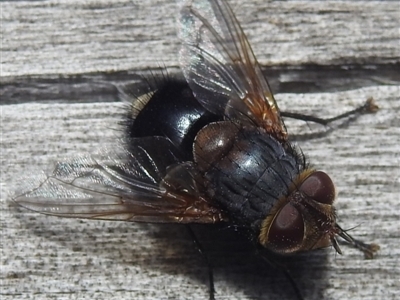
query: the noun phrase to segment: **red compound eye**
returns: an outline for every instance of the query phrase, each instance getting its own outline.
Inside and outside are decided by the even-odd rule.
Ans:
[[[333,183],[330,177],[326,173],[319,171],[315,171],[317,172],[312,173],[309,177],[304,180],[299,189],[303,193],[314,200],[319,202],[323,204],[329,204],[329,205],[333,204],[335,197],[335,188]]]
[[[287,204],[281,209],[271,225],[268,236],[268,240],[274,248],[283,250],[295,247],[300,246],[303,240],[304,236],[304,222],[302,216],[298,210],[290,204]]]

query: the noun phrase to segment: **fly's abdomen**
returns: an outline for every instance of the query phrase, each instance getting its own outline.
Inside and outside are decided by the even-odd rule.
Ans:
[[[127,129],[127,136],[130,138],[158,136],[168,138],[180,153],[183,161],[193,160],[192,153],[193,141],[198,131],[208,123],[220,120],[221,118],[209,112],[201,106],[194,96],[187,83],[175,80],[170,80],[166,79],[164,83],[159,85],[158,89],[133,102],[131,115],[128,116]]]

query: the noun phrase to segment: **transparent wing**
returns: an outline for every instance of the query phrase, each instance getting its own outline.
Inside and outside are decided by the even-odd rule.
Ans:
[[[133,221],[142,222],[213,223],[223,220],[220,212],[205,200],[194,193],[181,192],[167,184],[162,185],[166,175],[168,166],[177,162],[177,158],[173,152],[169,141],[163,138],[137,139],[136,146],[127,151],[126,147],[120,146],[110,151],[104,150],[94,155],[88,155],[64,162],[58,162],[51,175],[43,175],[31,184],[25,184],[25,188],[13,197],[13,201],[26,208],[41,213],[64,217]],[[186,179],[191,174],[187,170]],[[180,182],[178,177],[175,181]]]
[[[286,128],[280,116],[279,110],[268,83],[264,77],[247,39],[239,23],[228,4],[222,0],[202,0],[195,3],[186,0],[182,2],[179,29],[179,36],[183,43],[180,52],[180,62],[184,75],[197,99],[210,111],[230,117],[240,118],[247,122],[249,118],[259,126],[264,128],[282,139],[286,139]]]

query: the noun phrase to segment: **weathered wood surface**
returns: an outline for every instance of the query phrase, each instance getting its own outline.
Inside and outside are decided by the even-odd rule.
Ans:
[[[42,97],[46,100],[59,75],[69,78],[64,87],[86,91],[73,74],[129,70],[134,73],[164,65],[172,69],[177,68],[175,26],[176,6],[168,2],[151,0],[146,2],[114,1],[66,1],[2,2],[2,74],[1,100],[9,105],[2,105],[1,178],[1,219],[2,235],[0,283],[2,299],[207,299],[207,270],[183,227],[64,219],[33,214],[13,207],[7,200],[7,196],[26,174],[48,169],[55,160],[88,152],[110,144],[119,136],[118,125],[124,106],[118,102],[106,102],[98,92],[91,103],[79,103],[79,93],[57,90],[50,98],[59,102],[37,103],[28,97],[31,91],[40,100],[40,89],[45,87]],[[324,93],[276,95],[281,108],[323,116],[332,116],[361,104],[368,96],[374,96],[381,109],[375,114],[362,116],[353,122],[323,137],[298,142],[311,163],[332,175],[339,192],[337,203],[339,219],[344,228],[353,228],[352,234],[366,240],[379,243],[382,248],[375,260],[364,260],[361,254],[344,246],[344,256],[335,255],[333,250],[320,251],[291,262],[294,276],[308,299],[396,299],[400,297],[400,200],[400,81],[395,71],[386,77],[371,77],[366,70],[359,73],[367,79],[357,86],[351,77],[346,91]],[[362,64],[376,66],[399,63],[399,3],[390,1],[304,2],[266,2],[253,0],[233,5],[262,65],[285,64],[297,66],[305,63],[331,65]],[[241,256],[252,253],[241,250],[218,249],[223,232],[204,238],[206,246],[212,248],[217,299],[294,299],[290,286],[281,274],[273,270],[264,270],[259,261]],[[316,130],[298,122],[288,122],[289,129],[297,134]],[[29,85],[32,75],[47,80],[43,85]],[[283,72],[278,82],[294,81]],[[20,101],[19,92],[27,95],[28,100]],[[120,82],[117,76],[108,81]],[[235,247],[230,241],[226,248]],[[96,79],[95,73],[88,77]]]
[[[177,7],[174,1],[116,1],[103,0],[99,1],[60,1],[2,2],[2,28],[4,37],[2,48],[2,75],[49,74],[82,73],[86,72],[156,68],[160,66],[176,67],[178,43],[176,32]],[[231,1],[233,6],[250,40],[261,64],[295,64],[312,62],[325,64],[351,62],[359,62],[367,64],[397,62],[399,58],[399,23],[398,19],[399,5],[398,1],[343,1],[339,2],[317,1],[279,1],[269,2],[252,0],[254,1]]]

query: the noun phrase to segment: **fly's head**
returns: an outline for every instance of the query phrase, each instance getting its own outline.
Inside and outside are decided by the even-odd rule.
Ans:
[[[336,223],[336,215],[333,203],[336,195],[334,185],[330,177],[322,171],[306,170],[300,175],[294,188],[290,191],[289,195],[278,201],[269,214],[264,220],[262,224],[259,239],[260,243],[268,249],[281,254],[288,254],[328,247],[332,245],[339,254],[342,254],[341,250],[337,241],[337,236],[339,236],[355,247],[363,251],[367,258],[372,258],[374,254],[380,247],[375,244],[366,244],[353,238]]]

